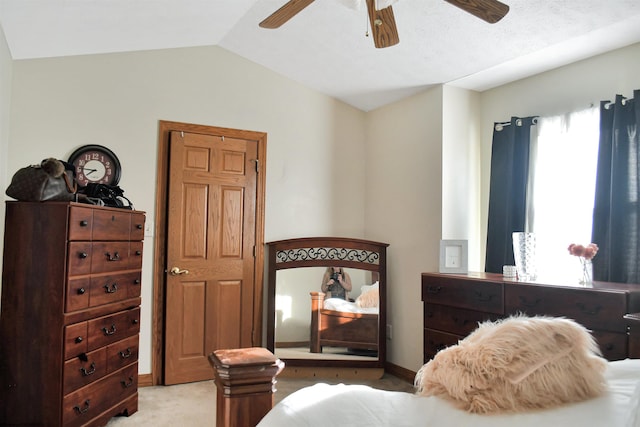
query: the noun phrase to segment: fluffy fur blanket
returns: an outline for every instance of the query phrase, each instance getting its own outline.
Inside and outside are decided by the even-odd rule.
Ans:
[[[585,400],[600,395],[606,387],[604,376],[607,361],[600,356],[600,351],[589,331],[574,321],[563,318],[516,316],[493,322],[482,322],[476,330],[457,345],[442,350],[418,371],[415,382],[418,395],[439,396],[451,400],[458,406],[472,413],[516,412],[553,407],[567,403]]]

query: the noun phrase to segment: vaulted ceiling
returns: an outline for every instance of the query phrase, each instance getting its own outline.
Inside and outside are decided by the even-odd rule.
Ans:
[[[366,8],[347,8],[342,0],[317,0],[279,29],[262,29],[257,24],[284,4],[287,0],[0,0],[0,22],[14,60],[63,56],[216,45],[305,85],[366,111],[385,105],[434,85],[445,83],[480,91],[613,49],[640,42],[640,0],[500,0],[510,6],[509,14],[496,24],[489,24],[441,0],[400,0],[392,6],[400,38],[399,45],[377,50],[368,32]],[[348,0],[355,5],[359,0]]]

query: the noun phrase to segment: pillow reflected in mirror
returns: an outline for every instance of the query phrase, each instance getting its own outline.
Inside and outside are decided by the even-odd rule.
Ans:
[[[357,297],[356,301],[356,305],[361,308],[369,308],[378,307],[379,303],[379,292],[378,281],[372,285],[368,286],[366,285],[362,286],[361,290],[361,294]]]

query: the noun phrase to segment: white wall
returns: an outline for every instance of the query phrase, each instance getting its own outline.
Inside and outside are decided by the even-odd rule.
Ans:
[[[366,208],[366,227],[368,239],[388,243],[388,324],[392,325],[392,338],[388,343],[388,361],[411,370],[417,370],[422,364],[422,328],[423,320],[420,285],[420,273],[438,268],[439,243],[442,226],[442,107],[443,88],[439,86],[414,96],[368,113],[366,118],[367,128],[366,161],[367,165]]]
[[[7,165],[9,138],[10,110],[11,96],[12,64],[11,56],[9,51],[4,33],[0,27],[0,188],[3,194],[10,181],[12,175],[9,171]],[[0,236],[4,235],[4,227],[5,205],[0,196]],[[0,240],[0,272],[2,267],[3,241],[3,236]],[[1,278],[0,280],[0,292],[2,288]]]
[[[364,237],[365,164],[362,160],[365,149],[364,113],[345,104],[310,90],[216,46],[130,53],[14,61],[11,112],[11,125],[7,162],[9,172],[51,156],[65,159],[79,145],[96,143],[109,147],[119,156],[123,169],[120,184],[137,209],[146,211],[150,220],[154,218],[158,121],[167,120],[267,132],[266,241],[295,237],[324,235]],[[153,237],[145,237],[143,273],[140,373],[151,372],[151,332]]]
[[[484,270],[484,262],[480,258],[480,244],[481,226],[479,216],[474,214],[480,210],[480,150],[479,93],[444,85],[443,110],[442,166],[443,172],[442,181],[443,185],[442,196],[442,239],[468,240],[469,247],[468,256],[468,267],[470,271]]]

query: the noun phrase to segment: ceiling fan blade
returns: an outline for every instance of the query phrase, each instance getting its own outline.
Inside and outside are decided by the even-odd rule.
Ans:
[[[447,2],[489,23],[495,23],[502,19],[509,11],[509,6],[496,0],[444,0]]]
[[[315,0],[290,0],[275,12],[258,24],[263,28],[273,29],[278,28],[289,20],[313,2]]]
[[[376,10],[375,5],[375,0],[367,0],[367,8],[372,32],[374,40],[374,44],[376,48],[383,48],[392,46],[399,43],[399,38],[392,8],[391,6],[380,10]]]

